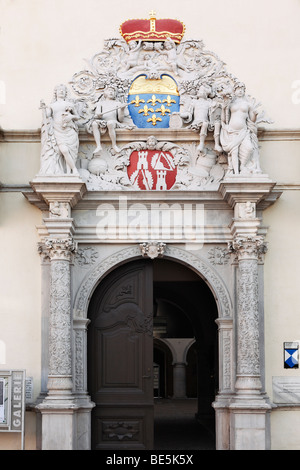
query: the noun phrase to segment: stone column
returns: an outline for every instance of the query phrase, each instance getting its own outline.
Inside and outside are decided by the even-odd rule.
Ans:
[[[230,414],[229,405],[234,395],[235,375],[235,365],[233,345],[233,322],[232,318],[218,318],[216,322],[218,326],[219,350],[221,353],[219,361],[219,391],[212,405],[215,410],[216,416],[216,450],[230,450]]]
[[[260,354],[259,304],[258,283],[258,260],[260,253],[266,252],[266,247],[261,236],[244,236],[236,235],[230,245],[230,249],[237,255],[238,265],[237,280],[237,375],[235,387],[236,391],[235,396],[231,405],[231,449],[240,450],[263,450],[267,448],[267,425],[268,421],[267,414],[271,408],[262,392]]]
[[[73,398],[71,338],[71,293],[70,262],[72,254],[76,248],[72,238],[45,238],[45,245],[48,249],[51,265],[50,303],[49,316],[49,367],[48,372],[47,395],[43,402],[37,406],[42,415],[42,450],[70,450],[76,448],[75,435],[76,411],[78,407]]]
[[[255,395],[259,393],[261,389],[260,366],[260,354],[259,345],[260,341],[259,322],[259,306],[258,283],[258,257],[260,252],[265,252],[266,248],[263,242],[263,238],[258,236],[254,237],[241,237],[237,236],[231,244],[231,250],[237,254],[238,262],[237,297],[237,329],[238,333],[237,342],[237,379],[235,387],[239,394]]]
[[[73,223],[72,210],[83,197],[87,189],[85,183],[77,176],[64,174],[59,176],[38,176],[30,183],[35,193],[40,206],[48,214],[43,220],[44,224],[39,230],[41,241],[39,250],[46,253],[50,263],[49,286],[44,281],[43,286],[44,291],[42,307],[46,310],[42,314],[48,322],[43,331],[48,330],[48,339],[43,341],[43,346],[48,345],[48,366],[47,395],[36,408],[41,413],[42,419],[42,450],[74,450],[79,448],[80,432],[77,415],[81,405],[78,401],[74,392],[73,381],[73,367],[74,361],[72,343],[73,322],[71,300],[71,264],[72,256],[76,248],[73,237],[75,230]],[[82,447],[90,448],[86,442]],[[49,298],[49,305],[45,305]],[[42,369],[46,369],[45,364]]]
[[[177,399],[182,398],[186,398],[186,363],[178,362],[177,363],[173,363],[173,398]]]
[[[75,246],[72,238],[58,239],[48,238],[44,243],[48,248],[51,261],[50,313],[49,324],[49,364],[48,387],[48,397],[52,400],[58,400],[70,398],[72,391],[72,367],[71,344],[71,297],[70,262],[72,254],[75,250]]]

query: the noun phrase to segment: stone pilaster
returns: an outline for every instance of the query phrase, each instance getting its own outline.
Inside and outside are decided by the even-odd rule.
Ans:
[[[259,346],[260,342],[259,321],[258,269],[258,260],[260,253],[266,252],[266,247],[261,236],[236,236],[230,244],[230,250],[237,255],[238,265],[237,296],[237,380],[235,386],[238,394],[245,394],[248,396],[260,393],[261,388],[260,365],[260,353]]]
[[[271,407],[262,391],[261,375],[260,334],[259,309],[258,262],[260,255],[267,250],[262,236],[242,235],[237,234],[230,244],[230,250],[236,254],[238,267],[237,272],[237,314],[236,318],[237,328],[237,369],[235,389],[235,394],[230,406],[230,449],[235,450],[267,450],[269,441],[269,421],[268,417]]]
[[[64,399],[71,396],[73,386],[72,383],[72,366],[71,343],[71,296],[70,263],[71,257],[76,248],[72,238],[61,239],[47,238],[45,244],[49,250],[49,254],[51,261],[50,311],[49,324],[49,364],[48,387],[48,398],[53,400]]]
[[[44,400],[36,407],[42,413],[42,450],[70,450],[76,448],[76,412],[78,408],[72,395],[73,384],[72,379],[71,317],[71,292],[70,263],[72,255],[75,250],[75,245],[72,238],[49,238],[44,239],[44,245],[48,252],[51,267],[49,321],[48,329],[49,333],[48,372],[47,394]]]
[[[71,293],[71,261],[76,248],[73,236],[75,230],[72,217],[72,209],[83,196],[86,189],[84,183],[78,178],[74,177],[54,178],[37,178],[31,183],[35,193],[48,205],[48,212],[47,217],[43,219],[44,225],[40,230],[41,242],[39,248],[40,254],[46,254],[49,265],[48,275],[43,285],[44,293],[43,308],[47,300],[49,300],[47,307],[47,330],[48,334],[47,343],[48,370],[47,393],[44,399],[36,408],[41,413],[42,421],[42,450],[74,450],[80,448],[89,448],[89,444],[85,441],[80,447],[78,443],[80,439],[78,427],[80,424],[77,416],[80,405],[77,401],[74,393],[73,378],[73,350],[72,346],[73,336]]]

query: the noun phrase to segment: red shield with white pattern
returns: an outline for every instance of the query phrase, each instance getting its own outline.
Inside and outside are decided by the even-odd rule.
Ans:
[[[128,176],[132,184],[136,189],[145,190],[168,190],[172,188],[175,183],[177,174],[177,167],[176,167],[173,155],[169,152],[164,152],[156,150],[143,150],[141,151],[133,151],[130,156],[130,163],[127,169]]]

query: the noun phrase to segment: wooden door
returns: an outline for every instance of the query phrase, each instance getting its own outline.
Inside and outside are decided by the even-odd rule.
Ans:
[[[88,331],[88,371],[89,391],[92,400],[96,405],[92,413],[92,449],[124,449],[153,449],[153,443],[153,325],[153,292],[152,265],[150,259],[131,262],[118,268],[111,273],[100,283],[91,300],[89,310],[89,317],[91,321]]]

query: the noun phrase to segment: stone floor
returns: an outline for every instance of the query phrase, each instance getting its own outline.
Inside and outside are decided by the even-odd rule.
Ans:
[[[193,399],[180,400],[168,399],[155,399],[154,412],[155,419],[154,422],[154,450],[215,450],[215,437],[212,423],[201,423],[195,419],[195,414],[197,410],[197,402]]]

